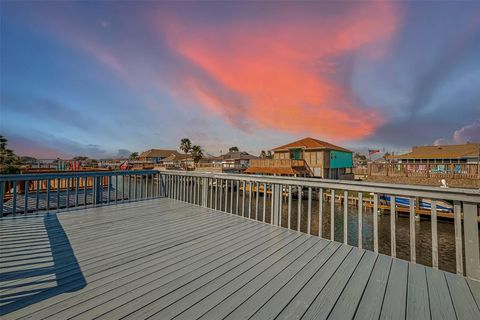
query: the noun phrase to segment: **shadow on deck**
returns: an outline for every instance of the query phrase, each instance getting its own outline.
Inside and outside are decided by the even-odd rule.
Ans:
[[[85,287],[86,282],[67,236],[56,214],[46,214],[42,216],[30,216],[13,219],[3,225],[0,239],[2,246],[0,278],[0,315],[4,315],[14,311],[28,306],[62,293],[77,291]],[[67,271],[69,277],[64,277]]]

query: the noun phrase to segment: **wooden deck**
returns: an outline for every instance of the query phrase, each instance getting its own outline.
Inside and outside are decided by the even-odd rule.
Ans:
[[[0,282],[0,307],[2,319],[26,318],[85,319],[145,319],[198,319],[354,319],[480,319],[480,283],[459,276],[300,233],[165,198],[53,214],[0,219]]]

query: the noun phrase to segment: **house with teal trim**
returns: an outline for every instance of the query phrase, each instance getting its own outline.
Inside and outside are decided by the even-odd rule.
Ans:
[[[352,151],[342,147],[323,141],[309,137],[271,149],[273,152],[273,159],[255,160],[251,160],[251,167],[247,169],[247,173],[280,175],[287,176],[306,176],[333,179],[353,179],[352,171],[353,163]]]

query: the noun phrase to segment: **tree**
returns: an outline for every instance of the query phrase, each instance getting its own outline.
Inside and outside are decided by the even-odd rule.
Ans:
[[[239,150],[240,149],[236,146],[231,147],[229,148],[229,152],[238,152]]]
[[[139,156],[138,152],[132,152],[129,157],[130,160],[136,160]]]
[[[204,156],[202,148],[198,145],[195,145],[191,147],[191,151],[193,160],[195,165],[195,167],[198,163],[203,157]]]
[[[266,152],[263,150],[261,150],[260,157],[260,158],[265,159],[267,156]]]
[[[269,149],[266,156],[267,159],[273,159],[273,155],[271,151]]]
[[[187,154],[191,151],[192,147],[192,144],[189,138],[185,138],[181,139],[179,148],[185,153],[185,161],[187,157]],[[185,170],[186,168],[186,160],[185,162]]]
[[[7,145],[8,141],[5,137],[0,135],[0,174],[14,174],[20,172],[20,163],[19,159],[11,149],[7,149]]]

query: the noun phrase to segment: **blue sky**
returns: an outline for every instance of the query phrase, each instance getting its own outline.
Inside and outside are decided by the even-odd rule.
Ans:
[[[19,154],[46,157],[85,155],[96,157],[110,157],[153,148],[176,148],[181,137],[189,137],[212,155],[224,151],[234,144],[254,154],[308,135],[357,150],[372,148],[401,151],[413,145],[457,143],[480,141],[480,2],[304,2],[245,3],[197,2],[25,2],[1,1],[0,58],[0,133],[10,139],[10,147]]]

